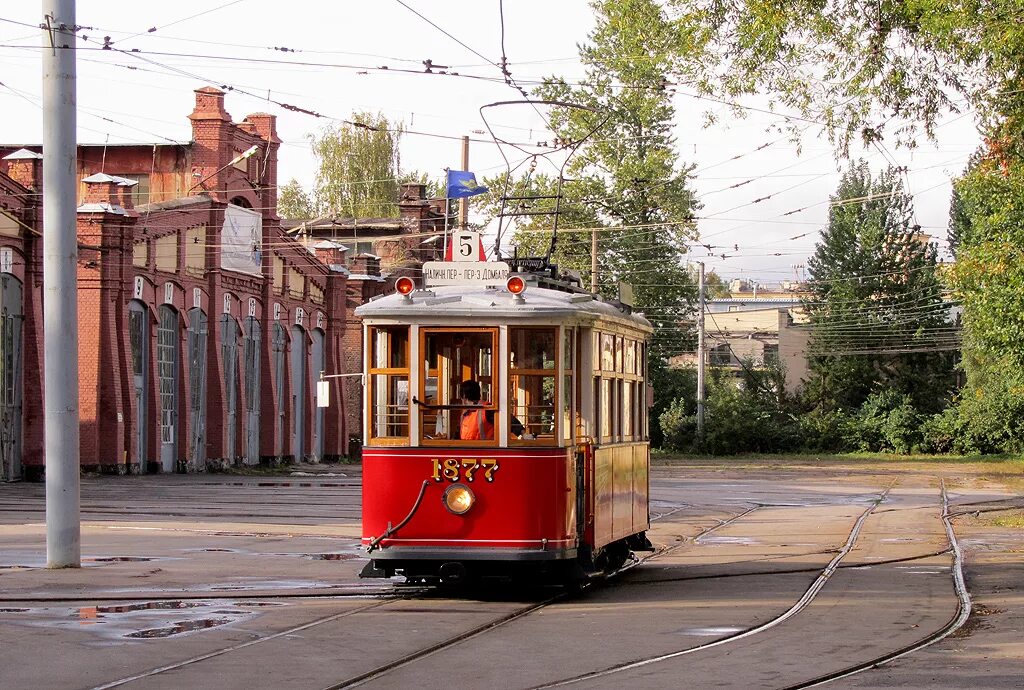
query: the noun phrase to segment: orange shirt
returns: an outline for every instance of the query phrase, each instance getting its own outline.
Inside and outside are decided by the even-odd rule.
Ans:
[[[487,419],[486,410],[472,410],[464,412],[461,419],[460,430],[460,439],[467,440],[489,440],[494,438],[494,427],[492,422]]]

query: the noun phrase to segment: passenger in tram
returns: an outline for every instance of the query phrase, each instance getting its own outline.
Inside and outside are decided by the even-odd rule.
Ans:
[[[459,429],[459,438],[463,440],[489,440],[494,438],[494,410],[481,409],[464,410],[461,417]],[[472,405],[479,405],[481,397],[481,387],[478,381],[472,380],[466,380],[460,384],[460,395],[465,404]],[[510,430],[513,435],[519,437],[523,435],[524,427],[520,420],[512,415],[510,425]]]

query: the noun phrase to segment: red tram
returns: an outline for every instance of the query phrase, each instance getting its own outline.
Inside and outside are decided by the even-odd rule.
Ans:
[[[457,285],[415,290],[410,278],[399,279],[398,292],[359,307],[355,313],[363,319],[365,363],[362,542],[371,555],[363,577],[403,575],[414,581],[462,581],[480,576],[548,573],[562,579],[618,569],[634,550],[648,550],[649,494],[648,388],[645,379],[650,322],[623,306],[529,275],[514,273],[504,287]]]

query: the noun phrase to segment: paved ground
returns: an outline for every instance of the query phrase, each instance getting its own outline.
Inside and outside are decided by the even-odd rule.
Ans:
[[[493,688],[582,687],[795,687],[914,646],[957,619],[956,567],[942,515],[945,493],[964,560],[973,613],[965,625],[945,639],[876,668],[828,683],[837,687],[1024,688],[1024,533],[994,521],[1024,513],[1021,479],[994,474],[988,466],[843,464],[824,467],[742,462],[658,466],[652,474],[652,540],[663,550],[615,580],[569,597],[555,590],[478,591],[458,597],[414,590],[394,590],[390,582],[359,581],[359,467],[320,467],[288,477],[186,476],[86,479],[82,487],[83,568],[46,570],[43,486],[30,484],[0,485],[0,687],[92,688],[109,687],[170,688],[486,687]]]

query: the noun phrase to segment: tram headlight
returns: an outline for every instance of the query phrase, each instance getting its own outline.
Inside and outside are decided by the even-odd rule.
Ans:
[[[409,276],[402,276],[395,282],[395,288],[398,293],[404,296],[408,296],[415,290],[415,283]]]
[[[508,278],[506,282],[506,289],[515,296],[520,296],[526,289],[526,282],[521,276],[513,275]]]
[[[446,509],[450,512],[457,515],[463,515],[471,509],[475,502],[475,497],[472,491],[466,486],[462,484],[453,484],[444,491],[443,500]]]

